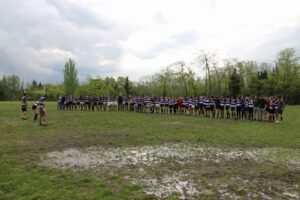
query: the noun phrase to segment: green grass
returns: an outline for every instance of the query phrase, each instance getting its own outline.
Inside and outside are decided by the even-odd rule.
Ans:
[[[287,148],[299,150],[300,144],[300,106],[287,106],[284,115],[284,124],[274,124],[251,121],[238,121],[223,119],[212,120],[201,117],[156,115],[126,112],[89,112],[79,111],[57,112],[55,103],[47,103],[47,109],[48,127],[35,126],[32,121],[33,112],[29,110],[29,119],[25,121],[20,120],[20,106],[18,102],[0,102],[0,199],[152,199],[156,197],[147,195],[142,191],[142,186],[130,183],[125,177],[128,172],[120,170],[118,175],[114,176],[104,172],[62,170],[43,167],[38,164],[41,155],[48,152],[73,148],[81,148],[93,146],[114,147],[153,145],[168,143],[187,142],[200,143],[213,146],[246,148],[257,147]],[[194,173],[194,179],[206,179],[213,182],[237,175],[248,178],[259,177],[263,183],[269,180],[279,180],[286,183],[300,184],[300,171],[296,169],[279,168],[271,165],[240,162],[234,165],[226,163],[221,166],[212,166],[209,170],[197,163],[192,163],[189,170]],[[247,192],[233,182],[228,187],[229,191],[241,197],[246,196]],[[216,193],[202,198],[219,198]],[[176,194],[168,199],[178,199]],[[218,180],[213,177],[219,173]],[[197,171],[197,167],[203,169],[203,171]],[[158,168],[156,174],[161,174]]]

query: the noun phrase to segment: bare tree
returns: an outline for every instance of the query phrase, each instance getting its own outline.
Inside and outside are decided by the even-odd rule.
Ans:
[[[205,71],[205,92],[207,95],[211,95],[212,87],[211,83],[210,68],[209,57],[210,59],[209,53],[203,50],[201,50],[200,55],[196,57],[196,60],[200,63],[201,69],[204,69]]]
[[[187,83],[188,75],[188,67],[187,69],[186,65],[184,61],[179,61],[173,64],[173,66],[175,66],[177,71],[176,73],[180,82],[183,84],[184,88],[184,95],[187,96],[188,94],[188,87]]]
[[[221,73],[218,69],[218,67],[217,69],[218,61],[216,57],[216,54],[212,54],[211,56],[211,60],[212,66],[215,71],[216,77],[217,77],[218,89],[218,96],[221,96],[221,84],[222,78]]]

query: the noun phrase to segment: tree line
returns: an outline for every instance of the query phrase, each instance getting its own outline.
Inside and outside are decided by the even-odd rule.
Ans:
[[[246,96],[283,96],[286,102],[292,104],[300,104],[300,70],[299,57],[297,57],[295,49],[291,48],[287,48],[279,52],[274,63],[260,63],[253,61],[240,61],[236,59],[228,59],[223,61],[223,67],[220,66],[220,62],[214,54],[203,52],[195,59],[205,74],[205,77],[197,77],[192,69],[183,61],[173,63],[161,69],[161,71],[155,74],[144,77],[141,81],[136,84],[134,90],[136,94],[141,95],[145,94],[149,95],[168,96],[196,96],[200,95],[213,96],[237,96],[241,95]]]
[[[63,70],[64,78],[62,83],[45,85],[45,92],[43,85],[35,80],[27,87],[17,75],[3,76],[0,80],[0,100],[18,100],[26,88],[29,95],[29,99],[34,99],[46,92],[50,100],[56,100],[58,95],[63,95],[67,96],[71,95],[82,96],[90,95],[97,96],[103,95],[107,96],[126,95],[124,96],[133,95],[176,96],[196,96],[200,95],[215,96],[236,96],[240,95],[271,96],[283,96],[286,102],[292,104],[300,104],[300,68],[299,59],[294,48],[288,48],[279,52],[274,63],[260,63],[253,61],[242,61],[235,59],[228,59],[220,62],[215,54],[202,51],[195,59],[194,64],[198,66],[204,72],[204,76],[197,76],[190,66],[183,61],[178,61],[164,67],[157,73],[142,77],[140,81],[136,82],[131,81],[128,77],[88,77],[84,82],[80,83],[78,79],[78,74],[75,61],[70,59],[66,62]]]

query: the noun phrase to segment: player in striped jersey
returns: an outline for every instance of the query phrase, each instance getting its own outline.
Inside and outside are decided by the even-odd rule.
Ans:
[[[245,99],[245,119],[249,119],[249,99],[247,96]]]
[[[210,101],[208,96],[206,96],[204,100],[205,111],[205,115],[206,117],[210,117]]]
[[[164,97],[160,97],[160,113],[163,114],[164,110],[165,101]]]
[[[169,99],[167,96],[165,99],[164,112],[164,114],[168,114],[169,112]]]
[[[229,112],[230,108],[230,99],[228,95],[225,100],[226,114],[228,120],[230,117],[230,110]]]
[[[278,112],[280,120],[281,124],[283,120],[283,113],[285,105],[284,102],[283,98],[279,97],[279,105]]]
[[[38,113],[39,113],[38,109],[39,111],[38,105],[39,107],[39,102],[38,101],[34,103],[32,107],[32,109],[34,112],[34,117],[33,122],[34,120],[35,125],[37,125]]]
[[[252,97],[250,97],[249,100],[249,105],[248,103],[249,107],[249,114],[248,119],[253,120],[254,118],[254,114],[253,116],[254,112],[254,101]]]
[[[26,120],[27,118],[27,93],[24,93],[23,97],[21,99],[21,118],[22,120]]]
[[[134,102],[133,98],[135,97],[129,96],[128,99],[129,111],[132,111],[133,113],[134,109]]]
[[[201,96],[199,98],[199,115],[203,115],[204,117],[204,98],[205,97]]]
[[[213,96],[211,96],[211,98],[209,100],[210,107],[211,117],[214,118],[215,118],[215,101]]]
[[[188,102],[187,97],[184,97],[183,100],[183,104],[182,102],[183,106],[183,114],[185,114],[186,116],[188,107]]]
[[[41,126],[46,126],[47,122],[46,117],[46,103],[47,95],[45,95],[41,97],[39,101],[39,109],[40,119],[39,121]]]
[[[153,98],[156,100],[154,100],[155,102],[155,110],[154,108],[155,114],[159,114],[160,110],[160,98],[158,97]]]
[[[176,116],[178,109],[178,99],[177,98],[173,98],[173,103],[174,101],[173,107],[173,111]]]
[[[236,119],[236,100],[233,96],[231,99],[230,105],[231,109],[231,117],[232,119]]]
[[[275,98],[275,104],[274,102],[275,112],[275,122],[278,123],[279,123],[279,105],[280,107],[279,103],[279,99]]]
[[[221,96],[220,101],[220,106],[221,118],[224,118],[224,111],[225,101],[223,96]]]
[[[215,100],[216,114],[217,118],[220,118],[218,117],[222,114],[221,113],[220,98],[218,97],[217,96]]]
[[[269,122],[274,122],[274,121],[275,115],[274,117],[275,109],[275,102],[273,98],[270,98],[269,105]]]
[[[237,119],[241,119],[241,98],[239,97],[237,97],[236,101],[236,105]]]
[[[190,97],[190,115],[195,115],[196,101],[197,100],[193,97]]]
[[[242,97],[241,100],[241,119],[246,119],[246,99]]]

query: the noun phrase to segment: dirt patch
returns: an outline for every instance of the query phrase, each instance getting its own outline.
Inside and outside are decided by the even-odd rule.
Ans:
[[[179,173],[175,173],[177,174],[167,175],[165,175],[159,178],[147,177],[143,179],[135,180],[131,180],[136,184],[140,184],[145,186],[144,192],[151,195],[154,195],[159,198],[165,198],[171,195],[175,195],[179,197],[180,199],[184,199],[188,198],[189,199],[196,198],[199,194],[199,190],[197,189],[197,185],[191,180],[189,180],[189,178],[188,174]]]
[[[48,153],[41,158],[41,165],[57,168],[76,170],[84,170],[117,171],[123,170],[128,180],[132,183],[142,185],[144,193],[154,195],[159,199],[174,195],[181,199],[197,199],[197,197],[241,199],[253,198],[270,199],[277,197],[285,199],[299,199],[299,190],[298,185],[293,182],[285,182],[276,178],[272,180],[256,178],[255,179],[235,176],[234,167],[230,168],[230,163],[244,163],[244,167],[249,163],[265,164],[277,167],[281,167],[298,172],[300,164],[300,152],[298,149],[270,148],[254,148],[246,149],[214,147],[199,144],[183,143],[168,143],[163,145],[116,148],[92,147],[81,149],[69,149],[62,151],[56,151]],[[202,176],[205,171],[215,173],[210,176]]]

